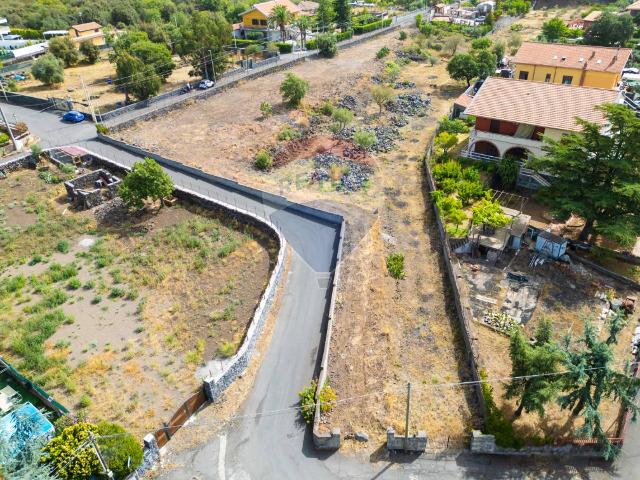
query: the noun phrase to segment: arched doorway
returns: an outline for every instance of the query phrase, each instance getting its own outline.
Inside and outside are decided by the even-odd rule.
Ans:
[[[514,147],[507,150],[504,155],[506,157],[511,157],[520,160],[526,161],[531,153],[526,149],[521,147]]]
[[[481,140],[476,142],[473,147],[474,153],[496,157],[500,157],[499,151],[495,145],[490,142]]]

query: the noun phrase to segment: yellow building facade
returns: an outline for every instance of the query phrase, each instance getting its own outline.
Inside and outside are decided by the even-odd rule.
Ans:
[[[615,88],[621,79],[621,73],[617,72],[595,71],[591,70],[528,64],[518,64],[516,67],[514,78],[518,79],[558,84],[566,84],[570,85],[597,88],[611,89]]]
[[[268,25],[268,18],[262,13],[258,10],[254,9],[242,15],[242,23],[243,27],[248,28],[266,28]]]

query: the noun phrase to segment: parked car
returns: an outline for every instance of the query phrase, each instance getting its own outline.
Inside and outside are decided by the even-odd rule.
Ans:
[[[203,90],[206,89],[210,88],[214,86],[214,82],[210,80],[203,80],[198,84],[198,88]]]
[[[63,115],[62,119],[65,121],[73,123],[77,123],[81,122],[85,119],[85,115],[82,113],[74,110],[70,110]]]

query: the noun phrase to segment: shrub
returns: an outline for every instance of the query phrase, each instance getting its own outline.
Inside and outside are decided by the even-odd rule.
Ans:
[[[67,286],[70,290],[76,290],[80,288],[81,287],[81,283],[79,279],[77,277],[73,277],[75,278],[72,278],[68,281]]]
[[[169,176],[156,161],[146,156],[143,161],[139,161],[134,164],[132,170],[126,175],[119,188],[119,194],[127,207],[142,208],[146,200],[150,199],[156,201],[171,195],[174,188],[173,182]]]
[[[376,85],[371,88],[371,94],[374,101],[379,107],[379,114],[382,114],[383,107],[386,105],[393,99],[395,95],[393,90],[387,86],[381,85]]]
[[[247,47],[244,51],[245,56],[250,56],[258,54],[262,52],[263,51],[263,47],[259,45],[255,44],[252,44]]]
[[[90,42],[82,42],[80,46],[80,51],[83,55],[87,63],[91,64],[95,64],[99,59],[100,51],[98,47]]]
[[[506,225],[511,221],[509,217],[505,215],[501,208],[500,204],[496,201],[493,201],[485,198],[472,208],[472,220],[475,225],[485,225],[492,228],[499,228]]]
[[[96,426],[86,423],[79,423],[65,428],[45,445],[42,451],[42,462],[51,466],[56,471],[56,477],[65,480],[74,480],[80,478],[90,478],[101,473],[101,464],[91,448],[79,449],[89,437],[89,432],[97,433]],[[118,438],[118,442],[122,441]]]
[[[122,426],[107,422],[101,422],[97,424],[97,431],[100,436],[98,441],[99,447],[110,469],[117,480],[124,479],[142,463],[143,450],[138,440]]]
[[[31,70],[33,77],[46,85],[52,85],[62,83],[64,80],[64,62],[50,53],[49,53],[37,59],[33,64]]]
[[[500,180],[501,187],[505,189],[510,189],[515,187],[517,182],[520,167],[516,159],[511,156],[507,156],[500,160],[497,169],[497,173]]]
[[[327,33],[322,34],[318,35],[317,40],[317,47],[321,55],[329,58],[335,56],[337,52],[337,41],[335,35]]]
[[[292,52],[293,48],[293,44],[289,43],[281,42],[276,42],[276,45],[280,54],[287,54]]]
[[[300,411],[301,415],[307,424],[311,424],[313,422],[315,411],[315,393],[317,388],[317,384],[316,380],[312,380],[311,383],[298,393],[300,399],[301,405],[301,409]]]
[[[309,89],[309,83],[301,78],[290,72],[287,72],[285,78],[280,87],[280,89],[283,99],[283,101],[291,107],[297,107],[299,105]]]
[[[56,37],[49,40],[48,45],[48,52],[63,61],[65,67],[73,66],[78,64],[80,57],[79,52],[69,37]]]
[[[342,32],[340,32],[336,34],[336,38],[337,42],[340,42],[349,39],[353,37],[353,29],[349,29]]]
[[[96,130],[98,134],[107,135],[109,134],[109,129],[105,125],[101,123],[97,123],[96,126]]]
[[[516,436],[513,427],[512,422],[508,420],[497,406],[493,398],[493,387],[486,382],[487,377],[486,372],[480,369],[479,374],[482,380],[481,387],[482,393],[487,413],[485,427],[485,433],[495,435],[496,445],[507,448],[518,448],[522,447],[524,443],[522,439]]]
[[[445,116],[441,118],[438,124],[438,132],[446,132],[456,134],[468,133],[469,128],[463,120],[459,119],[454,119],[452,120]]]
[[[370,32],[381,28],[388,27],[392,21],[391,17],[386,19],[362,25],[354,25],[353,30],[354,34],[357,35]]]
[[[266,118],[270,117],[273,113],[273,109],[272,105],[268,102],[264,101],[260,103],[260,107],[259,107],[263,117]]]
[[[385,68],[383,72],[383,77],[385,81],[390,82],[395,82],[398,78],[401,72],[401,68],[397,63],[393,62],[388,62],[385,64]]]
[[[319,110],[323,115],[328,116],[332,116],[333,113],[335,109],[335,106],[329,101],[325,101],[319,108]]]
[[[126,293],[122,288],[118,287],[113,287],[110,292],[109,298],[119,298],[124,297]]]
[[[332,114],[332,118],[338,126],[339,130],[341,130],[345,128],[352,122],[354,118],[354,114],[349,110],[345,108],[336,108]]]
[[[398,279],[403,279],[405,275],[404,268],[404,255],[401,253],[394,253],[387,256],[386,263],[387,269],[389,273],[393,278]]]
[[[407,39],[407,34],[403,29],[399,34],[399,40],[403,41]]]
[[[492,42],[489,38],[485,37],[479,37],[481,38],[474,39],[471,44],[472,48],[477,50],[484,49],[488,49],[492,46]]]
[[[0,145],[4,145],[9,143],[10,138],[9,135],[4,133],[0,132]]]
[[[434,166],[432,171],[435,181],[441,181],[447,178],[458,179],[462,176],[462,169],[459,163],[453,160],[451,160],[446,162],[438,164]]]
[[[227,342],[225,341],[218,347],[217,352],[220,357],[224,358],[228,358],[234,355],[237,349],[237,344],[234,342]]]
[[[379,59],[381,59],[389,55],[390,51],[391,50],[387,47],[385,46],[381,48],[380,48],[376,54],[376,58]]]
[[[302,135],[298,131],[288,126],[287,126],[278,134],[277,139],[280,141],[288,141],[299,138]]]
[[[377,141],[376,135],[372,132],[364,131],[365,130],[360,130],[355,133],[353,139],[354,143],[360,148],[364,150],[369,150]]]
[[[462,202],[458,199],[452,196],[445,196],[435,195],[439,192],[435,191],[432,195],[436,204],[442,215],[446,217],[449,213],[455,210],[462,210]]]
[[[60,240],[56,246],[56,250],[59,252],[63,253],[67,253],[69,249],[69,242],[66,240]]]
[[[265,171],[271,168],[273,163],[272,158],[266,150],[262,149],[256,154],[254,165],[257,169]]]
[[[456,190],[458,197],[462,202],[466,206],[471,204],[473,200],[480,199],[483,195],[485,190],[483,185],[477,181],[473,181],[463,180],[458,182],[456,186]]]
[[[83,408],[88,408],[92,403],[91,399],[87,394],[83,394],[80,399],[78,403],[78,408],[85,409]]]

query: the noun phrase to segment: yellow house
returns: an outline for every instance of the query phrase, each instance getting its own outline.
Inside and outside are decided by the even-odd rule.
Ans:
[[[100,25],[95,22],[91,22],[87,23],[74,25],[69,29],[69,36],[72,41],[78,45],[85,42],[90,42],[94,45],[99,46],[106,45],[105,36]]]
[[[276,6],[283,6],[294,16],[300,14],[301,12],[300,8],[289,0],[272,0],[266,2],[255,4],[248,10],[240,14],[242,19],[241,26],[246,29],[268,29],[268,20]]]
[[[631,56],[631,49],[580,45],[552,44],[548,43],[524,42],[511,62],[515,65],[514,79],[597,88],[612,89],[616,88],[621,79],[623,69]]]

